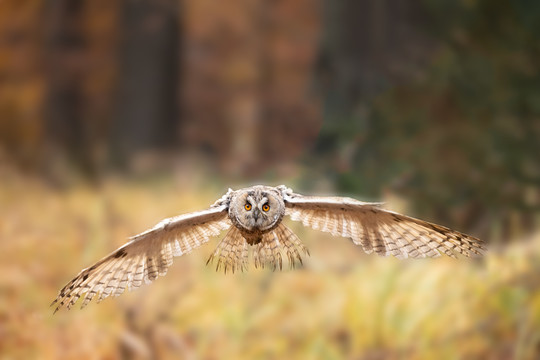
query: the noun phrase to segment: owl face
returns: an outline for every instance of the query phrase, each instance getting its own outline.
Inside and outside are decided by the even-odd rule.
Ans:
[[[275,228],[280,222],[284,214],[284,203],[280,193],[273,188],[264,186],[258,186],[250,188],[237,190],[231,199],[229,211],[229,215],[238,227],[248,233],[265,233]]]

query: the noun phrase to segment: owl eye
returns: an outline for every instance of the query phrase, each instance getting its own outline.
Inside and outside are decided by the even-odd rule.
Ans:
[[[269,211],[270,207],[268,204],[264,204],[262,207],[262,210],[266,212]]]
[[[244,207],[245,207],[245,210],[250,211],[252,209],[252,205],[248,203],[246,203]]]

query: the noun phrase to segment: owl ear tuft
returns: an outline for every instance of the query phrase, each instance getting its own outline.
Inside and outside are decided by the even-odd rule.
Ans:
[[[222,205],[226,205],[228,206],[230,202],[231,194],[235,191],[230,188],[228,188],[228,190],[226,194],[225,194],[213,204],[212,203],[211,207],[217,207]]]
[[[288,186],[282,185],[280,185],[276,187],[277,190],[281,192],[282,196],[285,197],[287,195],[292,195],[293,191],[292,189],[287,187]]]

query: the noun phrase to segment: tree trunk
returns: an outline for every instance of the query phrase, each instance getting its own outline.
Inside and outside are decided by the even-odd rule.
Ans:
[[[127,164],[131,157],[145,150],[166,148],[172,145],[177,137],[176,131],[178,119],[179,53],[179,5],[177,0],[126,0],[123,4],[123,36],[124,42],[121,52],[121,64],[117,116],[113,123],[112,134],[110,141],[113,158],[119,164]]]

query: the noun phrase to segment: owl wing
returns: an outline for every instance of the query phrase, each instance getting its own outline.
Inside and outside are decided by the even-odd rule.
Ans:
[[[65,305],[69,310],[81,296],[85,294],[81,308],[86,306],[98,294],[98,302],[111,295],[117,296],[123,293],[126,287],[130,290],[137,288],[144,282],[149,283],[156,279],[159,275],[164,276],[171,265],[173,256],[180,256],[189,252],[207,242],[211,236],[219,235],[221,231],[230,227],[231,223],[227,215],[227,205],[219,205],[203,211],[191,213],[163,220],[154,227],[129,239],[130,241],[92,266],[83,270],[61,290],[51,306],[59,302],[55,312]]]
[[[330,233],[335,236],[350,237],[354,243],[362,246],[364,251],[368,254],[374,252],[383,256],[392,255],[398,258],[407,258],[438,257],[442,253],[455,258],[456,252],[469,257],[481,256],[486,249],[482,241],[473,237],[445,227],[383,209],[380,203],[366,203],[354,199],[341,197],[327,197],[305,196],[290,192],[284,194],[286,213],[293,220],[302,222],[304,226]]]

